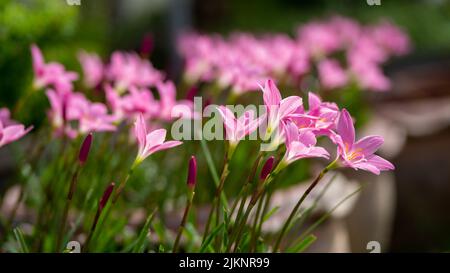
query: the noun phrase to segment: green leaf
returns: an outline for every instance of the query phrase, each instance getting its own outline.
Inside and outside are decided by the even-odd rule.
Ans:
[[[363,189],[363,186],[361,186],[356,190],[348,195],[336,204],[333,208],[323,215],[305,231],[302,234],[297,240],[297,242],[302,240],[306,237],[322,223],[329,218],[336,209],[346,201],[355,195]]]
[[[210,233],[201,247],[199,252],[202,253],[204,253],[207,248],[210,248],[210,245],[212,241],[215,237],[221,230],[223,227],[224,229],[224,223],[223,223],[218,226]]]
[[[277,207],[272,208],[269,212],[264,215],[262,223],[266,222],[273,214],[277,212],[280,207],[279,206],[275,206]]]
[[[310,245],[316,241],[317,237],[311,234],[310,234],[303,240],[298,243],[298,244],[287,250],[287,252],[292,253],[298,253],[302,252],[307,249]]]
[[[145,249],[148,243],[149,242],[145,240],[149,231],[149,228],[154,215],[156,211],[155,209],[148,217],[142,229],[141,230],[136,242],[132,250],[132,253],[142,253]]]
[[[21,252],[24,253],[29,253],[29,250],[27,246],[22,232],[20,228],[16,227],[13,231],[15,238],[18,243],[20,247]]]
[[[161,244],[160,243],[158,250],[159,253],[164,253],[165,251],[165,249],[163,245]]]
[[[217,170],[212,159],[212,157],[206,142],[204,138],[202,136],[201,141],[201,146],[207,162],[207,164],[212,176],[216,187],[218,187],[220,183],[219,176],[217,172]],[[228,203],[225,193],[222,190],[221,197],[223,206],[228,210],[229,210]]]

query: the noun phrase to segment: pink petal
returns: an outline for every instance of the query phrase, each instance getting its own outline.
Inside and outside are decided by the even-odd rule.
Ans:
[[[298,132],[298,140],[307,146],[314,146],[317,142],[315,135],[310,129],[300,129]]]
[[[289,150],[290,148],[292,143],[297,142],[298,142],[299,138],[299,130],[295,125],[293,122],[287,121],[283,126],[286,138],[286,145]]]
[[[148,146],[151,147],[162,144],[164,141],[166,137],[166,130],[164,129],[157,129],[153,131],[146,136],[146,141]]]
[[[368,162],[376,167],[380,170],[382,171],[387,170],[394,170],[395,168],[393,164],[380,156],[374,155],[368,159]]]
[[[180,141],[168,141],[161,144],[151,148],[148,152],[147,155],[149,155],[159,151],[167,149],[181,145],[183,143]]]
[[[136,138],[137,138],[138,143],[139,147],[139,154],[141,154],[146,145],[146,126],[144,118],[142,114],[139,114],[139,115],[135,123],[134,129]]]
[[[31,47],[31,51],[33,64],[34,73],[36,74],[40,74],[44,68],[45,65],[43,56],[41,51],[37,45],[33,44]]]
[[[366,156],[372,155],[375,151],[377,151],[379,147],[383,144],[384,140],[381,136],[366,136],[355,143],[353,147],[353,150],[363,153]]]
[[[302,100],[300,97],[296,96],[290,96],[286,98],[285,98],[280,102],[279,113],[279,118],[282,119],[295,112],[298,107],[302,106]]]
[[[321,101],[320,97],[312,92],[309,92],[308,95],[309,112],[320,107],[322,101]]]
[[[234,115],[230,109],[224,106],[219,106],[217,109],[223,120],[227,136],[230,139],[234,139],[236,135],[237,127],[237,123],[236,119]]]
[[[349,151],[352,147],[355,140],[355,131],[351,116],[350,115],[346,109],[342,109],[337,125],[337,131],[341,138]]]
[[[265,86],[262,90],[263,90],[263,97],[264,103],[268,106],[273,105],[277,105],[280,103],[281,99],[281,95],[278,89],[274,83],[273,80],[270,79],[266,81]]]
[[[380,173],[380,170],[374,165],[368,162],[361,162],[359,163],[353,163],[351,167],[358,169],[360,169],[368,171],[373,173],[377,175],[381,174]]]

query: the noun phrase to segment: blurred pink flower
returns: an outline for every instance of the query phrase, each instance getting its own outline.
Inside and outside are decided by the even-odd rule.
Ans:
[[[90,132],[113,131],[117,128],[113,124],[117,119],[113,116],[108,114],[106,106],[101,103],[89,101],[82,93],[72,92],[62,93],[49,89],[46,93],[50,103],[51,109],[49,110],[48,115],[57,136],[66,135],[71,138],[75,137],[80,133],[85,134]],[[74,128],[73,122],[77,122],[79,128]]]
[[[163,120],[168,121],[178,118],[184,118],[189,119],[199,117],[193,110],[193,102],[189,100],[176,100],[176,88],[173,82],[169,81],[165,82],[160,82],[156,84],[158,92],[160,96],[159,106],[157,109],[157,114],[159,118]]]
[[[321,55],[322,56],[327,55],[335,51],[341,47],[340,38],[333,28],[333,26],[327,22],[322,22],[314,21],[316,22],[311,22],[304,25],[299,28],[297,34],[298,39],[303,46],[314,56],[319,59]]]
[[[34,127],[30,126],[26,130],[24,125],[20,124],[18,124],[10,120],[6,120],[10,122],[8,125],[3,123],[4,119],[0,119],[0,147],[4,146],[21,138],[30,131]],[[2,112],[5,114],[6,112],[4,109],[8,110],[6,108],[2,108]],[[8,117],[9,115],[9,110],[8,112]]]
[[[116,118],[108,113],[107,107],[102,103],[96,102],[92,102],[87,99],[80,93],[71,96],[68,103],[67,112],[67,120],[74,120],[78,121],[78,131],[83,134],[91,132],[114,131],[116,130],[116,126],[113,124],[116,120]]]
[[[51,85],[59,91],[62,92],[67,92],[72,91],[73,87],[72,82],[78,79],[78,74],[74,72],[66,71],[63,65],[55,62],[53,62],[46,64],[43,57],[41,50],[34,43],[31,47],[34,75],[34,87],[37,89],[45,88]]]
[[[384,49],[390,53],[397,55],[403,55],[407,53],[411,50],[411,46],[410,41],[408,36],[405,32],[395,25],[388,21],[384,21],[377,25],[372,28],[372,34],[376,42]]]
[[[139,114],[134,126],[134,132],[137,139],[138,145],[138,153],[134,165],[135,166],[142,162],[146,158],[152,154],[156,152],[174,147],[182,144],[182,141],[165,141],[166,137],[166,129],[158,129],[151,132],[147,134],[147,128],[145,120],[142,114]]]
[[[226,134],[226,138],[230,144],[233,148],[246,136],[254,132],[259,126],[264,119],[264,116],[256,117],[254,111],[250,110],[246,111],[238,118],[235,117],[233,112],[228,108],[224,106],[220,106],[217,108],[220,114],[224,124]]]
[[[82,68],[83,72],[83,77],[84,85],[89,88],[94,88],[102,82],[103,78],[103,70],[104,72],[103,64],[100,58],[97,54],[92,54],[82,51],[78,53],[78,58]]]
[[[369,62],[365,62],[361,59],[356,62],[352,62],[350,69],[359,85],[364,89],[383,92],[384,91],[388,91],[391,87],[391,83],[389,79],[383,73],[380,67],[374,63]]]
[[[70,126],[72,125],[67,122],[67,111],[69,103],[70,98],[73,94],[70,92],[64,93],[60,92],[56,92],[56,91],[52,89],[47,89],[46,94],[48,99],[51,107],[48,113],[48,118],[49,118],[55,134],[57,136],[67,135],[70,138],[75,138],[77,135],[77,131]]]
[[[337,134],[334,141],[338,144],[338,154],[341,160],[340,161],[344,166],[356,169],[362,169],[378,175],[380,171],[393,170],[394,166],[388,161],[379,156],[375,155],[374,152],[383,144],[384,140],[381,136],[367,136],[355,142],[355,131],[352,119],[350,115],[346,109],[343,109],[339,117],[337,124]]]
[[[129,88],[129,94],[125,95],[122,99],[122,104],[124,112],[126,113],[128,117],[133,117],[137,115],[135,114],[141,113],[147,118],[155,116],[159,113],[159,103],[155,100],[151,91],[145,88],[139,89],[133,86]]]
[[[327,89],[333,89],[342,87],[346,85],[348,81],[348,77],[346,73],[337,60],[331,59],[326,59],[319,62],[318,66],[318,70],[320,82],[323,87]]]
[[[141,59],[137,54],[133,53],[119,52],[117,51],[112,54],[110,62],[106,69],[106,78],[114,83],[114,87],[119,93],[123,93],[128,90],[128,88],[132,86],[143,87],[149,87],[154,86],[163,79],[163,75],[160,71],[156,70],[148,60]]]
[[[10,118],[10,112],[8,108],[4,107],[5,108],[0,108],[0,122],[2,122],[3,126],[7,126],[11,125],[16,124],[16,122]]]

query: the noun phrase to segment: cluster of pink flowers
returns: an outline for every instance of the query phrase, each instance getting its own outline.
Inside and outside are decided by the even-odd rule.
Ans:
[[[258,90],[258,83],[267,78],[271,78],[292,83],[298,83],[307,75],[317,73],[321,89],[339,89],[354,83],[363,89],[377,91],[387,91],[390,87],[390,82],[383,73],[381,66],[390,56],[406,54],[409,50],[410,45],[408,37],[403,31],[387,20],[375,25],[364,26],[349,18],[336,16],[324,21],[314,21],[300,26],[294,38],[282,34],[270,35],[259,37],[245,33],[236,33],[231,35],[229,39],[216,35],[187,34],[180,39],[180,52],[185,60],[185,79],[192,84],[199,82],[213,82],[224,88],[231,88],[233,92],[238,93]]]
[[[316,146],[318,137],[327,136],[337,147],[337,156],[336,161],[342,166],[366,170],[378,175],[382,171],[395,169],[392,164],[374,153],[383,143],[384,139],[380,136],[367,136],[355,142],[355,130],[352,118],[346,109],[339,109],[336,104],[322,101],[315,93],[309,93],[308,101],[309,109],[305,110],[301,97],[293,96],[282,99],[280,92],[272,80],[267,80],[262,90],[266,113],[257,119],[253,113],[247,112],[237,119],[230,110],[223,106],[219,106],[219,112],[224,122],[227,137],[230,142],[230,147],[234,148],[243,137],[252,133],[262,124],[261,119],[267,122],[264,140],[271,141],[269,144],[272,149],[276,149],[281,144],[285,143],[286,151],[276,171],[280,170],[298,159],[314,157],[320,157],[328,159],[330,155],[324,148]]]
[[[21,138],[30,131],[32,127],[25,128],[25,126],[16,122],[10,118],[10,111],[6,108],[0,108],[0,147],[4,146]]]
[[[147,120],[151,119],[165,121],[169,121],[182,115],[187,118],[192,117],[192,113],[193,105],[191,101],[183,100],[177,101],[176,96],[176,88],[173,82],[169,80],[165,80],[165,75],[160,71],[154,68],[150,61],[142,58],[137,53],[121,52],[116,52],[112,53],[109,64],[103,64],[97,55],[84,52],[79,53],[80,64],[81,63],[85,80],[85,85],[90,88],[99,87],[104,89],[107,103],[117,121],[120,121],[124,119],[133,120],[141,113]],[[151,89],[157,90],[160,99],[156,100]],[[183,111],[177,111],[178,105]]]
[[[35,78],[35,87],[40,89],[46,88],[46,94],[50,102],[51,108],[48,114],[56,135],[65,135],[72,138],[80,134],[85,134],[89,132],[114,131],[118,123],[125,120],[134,121],[137,116],[141,114],[148,120],[168,121],[181,116],[188,118],[193,117],[193,102],[185,100],[177,101],[175,85],[170,81],[165,81],[163,73],[155,69],[150,62],[133,53],[121,52],[113,52],[109,63],[104,64],[99,56],[82,51],[78,56],[83,72],[83,85],[90,89],[103,89],[105,93],[106,103],[90,101],[83,93],[74,91],[74,81],[78,79],[78,75],[74,72],[66,71],[60,63],[52,63],[46,64],[40,49],[34,44],[31,48]],[[160,99],[156,100],[153,95],[151,88],[157,89]]]

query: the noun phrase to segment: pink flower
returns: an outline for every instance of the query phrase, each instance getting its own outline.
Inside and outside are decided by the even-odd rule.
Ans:
[[[56,136],[66,135],[70,138],[75,138],[77,135],[77,131],[71,127],[71,125],[67,121],[67,115],[70,97],[73,95],[71,92],[64,93],[55,91],[49,88],[46,92],[47,97],[50,103],[51,108],[48,112],[48,117],[54,130]]]
[[[312,130],[316,135],[329,135],[331,130],[333,130],[335,126],[335,121],[339,115],[339,110],[338,106],[334,103],[326,102],[322,102],[321,98],[315,94],[309,91],[308,96],[309,111],[305,112],[301,107],[294,114],[290,115],[290,119],[301,129],[304,128],[308,128]]]
[[[29,132],[32,128],[32,126],[26,129],[25,129],[24,125],[20,124],[13,124],[7,125],[2,123],[4,122],[0,118],[0,147],[4,146],[19,139]]]
[[[348,81],[348,77],[345,71],[340,65],[338,61],[330,59],[325,59],[318,64],[318,68],[319,78],[322,85],[324,87],[327,89],[333,89],[342,87],[346,85]]]
[[[117,120],[117,121],[121,121],[125,116],[125,110],[124,101],[120,95],[108,84],[105,84],[104,87],[105,95],[107,103],[110,107],[112,110],[113,114]]]
[[[94,88],[100,84],[103,78],[103,64],[99,56],[95,54],[90,54],[82,51],[78,54],[78,58],[82,67],[83,73],[84,83],[85,87]]]
[[[316,137],[312,131],[308,129],[299,129],[293,122],[287,121],[284,126],[284,129],[286,141],[286,152],[283,158],[278,167],[277,166],[278,171],[293,162],[300,159],[305,158],[320,157],[328,159],[329,158],[329,154],[324,148],[315,146],[317,142]]]
[[[265,117],[255,117],[254,111],[249,110],[244,112],[239,118],[236,118],[233,113],[230,109],[224,106],[220,106],[217,108],[223,120],[225,128],[226,135],[226,139],[229,140],[231,149],[234,149],[241,140],[246,136],[254,132],[259,126]]]
[[[407,53],[410,51],[411,47],[408,35],[395,25],[388,21],[384,21],[372,29],[372,34],[376,42],[382,47],[390,53],[397,55],[402,55]]]
[[[317,57],[328,54],[340,48],[341,44],[340,38],[336,32],[331,25],[326,22],[311,22],[301,27],[298,31],[298,39],[306,48],[311,54]]]
[[[170,81],[164,82],[160,82],[156,85],[160,96],[160,100],[159,107],[157,113],[159,118],[166,121],[170,121],[176,118],[184,118],[189,119],[197,117],[197,114],[193,112],[193,102],[189,100],[176,100],[176,92],[175,85]]]
[[[358,83],[362,88],[370,90],[382,92],[387,91],[391,88],[391,83],[389,79],[384,75],[380,67],[374,63],[368,62],[364,63],[361,59],[357,62],[352,63],[350,68]]]
[[[267,129],[265,139],[269,138],[272,133],[277,129],[281,121],[282,121],[289,117],[289,115],[293,114],[298,108],[302,106],[302,99],[297,96],[290,96],[286,98],[282,99],[279,91],[272,80],[268,79],[265,84],[265,87],[260,87],[262,88],[264,104],[265,104],[267,113],[268,121]]]
[[[134,53],[114,52],[111,57],[111,61],[106,70],[106,78],[114,83],[114,88],[120,93],[125,92],[130,86],[145,87],[150,87],[155,85],[163,79],[163,74],[159,71],[155,69],[149,61],[141,59],[138,55]]]
[[[77,120],[79,125],[78,131],[83,134],[91,132],[114,131],[116,130],[116,126],[112,124],[117,120],[114,116],[108,114],[107,107],[102,103],[95,102],[91,102],[87,99],[80,93],[75,96],[71,96],[68,106],[67,111],[67,120]]]
[[[362,169],[378,175],[380,171],[393,170],[394,166],[388,161],[379,156],[375,155],[374,152],[383,144],[384,140],[381,136],[367,136],[355,142],[355,129],[350,115],[346,109],[343,109],[339,117],[337,124],[337,132],[338,134],[335,139],[338,145],[338,152],[341,162],[344,166],[356,169]]]
[[[43,57],[42,53],[38,47],[34,43],[31,47],[32,58],[33,64],[33,68],[35,76],[34,81],[34,88],[39,89],[53,85],[59,92],[67,92],[72,91],[73,87],[72,82],[78,79],[78,74],[74,72],[66,71],[63,65],[54,62],[46,64]]]
[[[16,122],[10,118],[10,113],[9,109],[5,107],[6,108],[0,108],[0,122],[2,122],[3,126],[7,126],[11,125],[16,124]]]
[[[146,123],[142,114],[140,114],[137,119],[134,126],[134,132],[138,142],[138,153],[135,161],[133,166],[140,164],[143,160],[152,154],[156,152],[174,147],[182,144],[182,141],[165,141],[166,137],[166,129],[158,129],[151,132],[147,134],[147,128]]]
[[[122,98],[123,109],[128,116],[134,116],[138,113],[142,113],[147,118],[155,116],[159,113],[159,103],[155,100],[151,91],[145,88],[139,89],[133,86],[129,88],[129,94]]]
[[[116,121],[116,117],[108,114],[106,106],[101,103],[94,103],[88,100],[82,93],[72,92],[62,93],[49,89],[46,93],[50,103],[51,107],[48,115],[57,136],[64,134],[73,139],[79,133],[85,134],[90,132],[113,131],[117,128],[112,124]],[[78,123],[78,128],[76,129],[72,127],[73,121]]]

